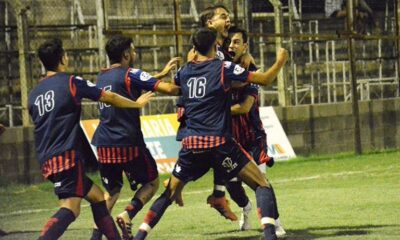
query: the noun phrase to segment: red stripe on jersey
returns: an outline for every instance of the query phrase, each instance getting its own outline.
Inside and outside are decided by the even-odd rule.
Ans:
[[[112,163],[116,163],[116,151],[115,147],[112,147],[112,160],[111,158],[112,162]]]
[[[77,91],[76,87],[73,83],[74,76],[72,75],[71,74],[69,81],[70,92],[73,98],[75,103],[78,104],[79,104],[76,98]]]
[[[223,144],[226,142],[225,137],[219,136],[191,136],[187,137],[182,140],[182,144],[183,148],[188,149],[207,149],[217,147]]]
[[[133,159],[133,148],[131,147],[129,147],[129,158],[130,160]]]
[[[122,158],[121,153],[121,149],[119,146],[117,149],[117,158],[120,159]]]
[[[107,155],[107,163],[111,163],[111,150],[108,146],[106,149]]]
[[[135,147],[134,150],[134,157],[137,158],[138,158],[139,154],[139,153],[138,149],[139,151],[138,147]]]
[[[55,155],[52,159],[52,168],[53,166],[52,172],[53,174],[58,172],[57,169],[57,158]]]
[[[154,86],[153,89],[153,91],[156,91],[158,86],[161,82],[161,80],[157,80],[157,81]]]
[[[123,147],[123,159],[127,159],[127,148],[125,147]]]
[[[152,167],[151,161],[148,157],[148,154],[146,153],[142,154],[144,155],[144,159],[147,166],[146,169],[147,167],[147,173],[149,180],[155,178],[155,173]]]
[[[66,151],[65,154],[65,164],[64,162],[65,166],[65,170],[71,169],[70,168],[70,151]]]
[[[210,141],[209,142],[210,146],[208,147],[213,148],[214,146],[214,136],[210,136]]]
[[[76,159],[76,155],[75,150],[72,150],[71,153],[71,168],[75,166]]]
[[[131,69],[132,68],[128,68],[127,72],[125,74],[125,86],[128,93],[131,97],[133,97],[131,93],[131,81],[128,75]]]
[[[60,155],[58,157],[58,167],[57,172],[60,172],[64,170],[64,164],[63,157],[64,156]]]
[[[253,78],[254,77],[254,73],[253,72],[249,72],[249,74],[248,74],[246,82],[250,82]]]

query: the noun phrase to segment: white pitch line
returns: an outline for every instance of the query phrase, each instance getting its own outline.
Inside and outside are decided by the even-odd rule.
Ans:
[[[377,170],[373,169],[375,170],[359,171],[346,171],[340,172],[324,175],[317,175],[306,177],[293,178],[283,179],[274,181],[270,181],[274,184],[286,183],[291,182],[306,181],[324,178],[326,177],[333,176],[333,177],[349,175],[362,174],[370,172],[376,172]],[[56,207],[54,208],[35,209],[31,210],[20,210],[7,213],[0,213],[0,218],[18,215],[37,213],[46,212],[53,212],[59,209],[60,208]],[[199,194],[210,193],[211,192],[211,188],[209,189],[203,190],[189,191],[185,191],[184,190],[183,195],[194,195]],[[128,202],[132,199],[130,198],[125,198],[123,199],[119,199],[117,203],[117,204],[123,202]],[[82,208],[86,208],[90,206],[90,204],[85,203],[81,205]]]

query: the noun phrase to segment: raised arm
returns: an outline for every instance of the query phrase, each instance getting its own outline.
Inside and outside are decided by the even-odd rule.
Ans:
[[[114,93],[110,91],[104,91],[102,95],[99,100],[100,102],[104,102],[105,103],[110,104],[115,107],[122,108],[141,108],[145,106],[150,100],[154,95],[155,94],[151,92],[147,92],[143,94],[135,101],[133,101],[118,94]]]
[[[182,60],[181,59],[180,57],[174,57],[168,62],[162,71],[152,76],[155,78],[159,79],[163,78],[175,67],[176,67],[178,62]]]
[[[252,76],[251,77],[248,81],[259,85],[269,85],[274,81],[277,76],[279,72],[286,62],[288,58],[288,53],[286,49],[282,48],[280,48],[277,55],[277,59],[273,65],[265,72],[252,72]]]

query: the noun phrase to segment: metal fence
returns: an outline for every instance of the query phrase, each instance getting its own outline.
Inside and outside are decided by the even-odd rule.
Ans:
[[[221,0],[212,2],[203,0],[151,0],[147,1],[131,0],[68,0],[12,1],[0,0],[0,122],[7,125],[17,125],[22,123],[21,110],[21,89],[31,90],[44,72],[34,51],[44,39],[55,36],[61,37],[70,59],[70,71],[93,81],[99,69],[107,64],[103,46],[109,35],[118,32],[133,37],[138,55],[136,66],[153,73],[161,70],[163,66],[172,56],[181,55],[184,59],[191,46],[189,40],[191,32],[198,27],[199,15],[202,10],[211,4],[224,4],[231,12],[231,21],[249,30],[251,38],[251,52],[260,68],[265,69],[273,63],[277,44],[290,50],[291,57],[281,78],[276,85],[260,90],[261,105],[293,105],[344,102],[351,100],[350,61],[348,53],[348,40],[351,36],[357,40],[355,62],[359,100],[366,100],[399,96],[398,45],[398,20],[396,12],[398,7],[396,0],[369,0],[365,1],[373,8],[377,26],[355,37],[346,30],[344,19],[326,18],[324,12],[324,1],[300,0],[269,1],[265,0]],[[145,109],[143,113],[156,114],[174,111],[175,98],[160,96]],[[21,77],[21,48],[18,41],[18,18],[26,28],[23,44],[24,48],[26,80]],[[277,4],[281,4],[279,16]]]

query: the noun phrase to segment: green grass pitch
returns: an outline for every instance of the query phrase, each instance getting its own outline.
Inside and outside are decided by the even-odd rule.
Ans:
[[[282,222],[287,232],[287,239],[393,239],[400,239],[400,151],[389,151],[359,156],[348,154],[302,158],[286,162],[278,162],[267,174],[276,191]],[[212,174],[209,173],[201,179],[186,186],[184,194],[185,207],[172,205],[148,238],[160,240],[174,239],[195,240],[248,240],[261,239],[261,233],[255,210],[252,219],[252,230],[243,232],[238,231],[238,223],[227,221],[205,203],[206,199],[212,188]],[[57,209],[57,200],[50,182],[28,186],[14,185],[0,187],[0,230],[9,234],[0,237],[3,240],[13,239],[36,239],[42,227],[48,219]],[[88,204],[84,202],[80,216],[69,228],[61,239],[71,240],[90,239],[92,224],[91,213]],[[114,216],[123,210],[132,195],[129,187],[124,187],[120,200],[112,211]],[[148,204],[134,220],[134,231],[139,225],[150,204]],[[255,197],[253,192],[246,187],[247,192],[255,207]],[[233,210],[240,216],[240,210],[235,204],[231,203]],[[92,178],[99,184],[98,175],[93,173]],[[161,176],[161,180],[165,179],[167,175]]]

